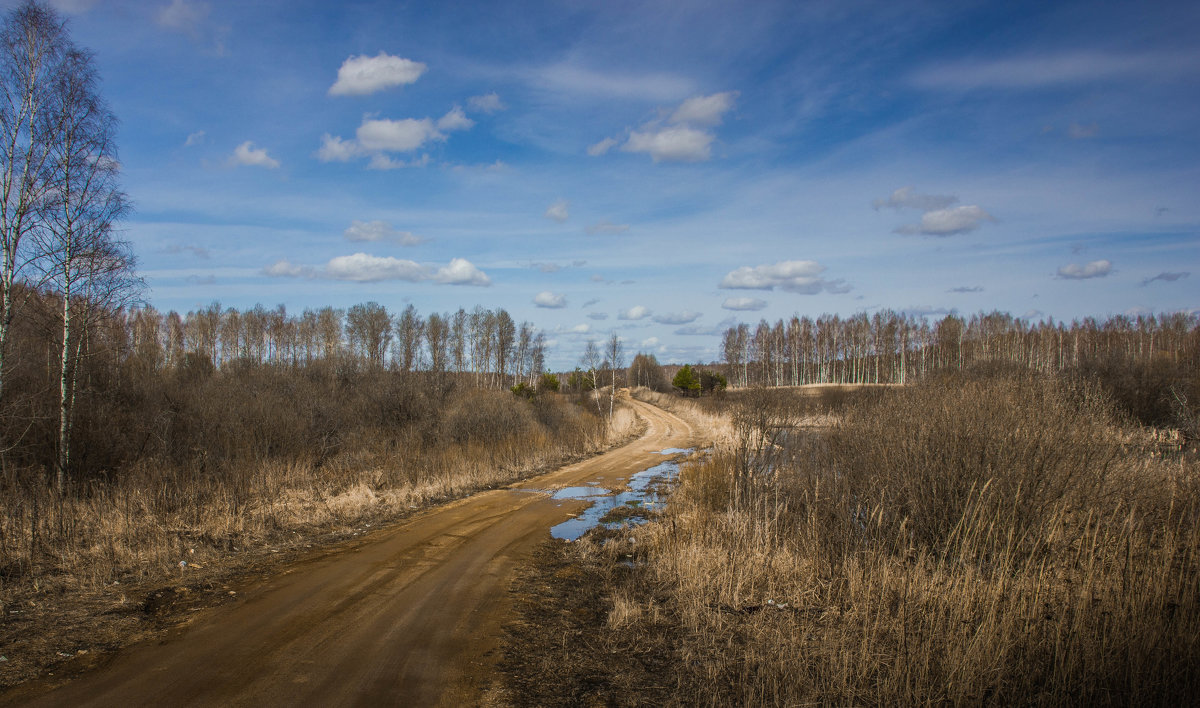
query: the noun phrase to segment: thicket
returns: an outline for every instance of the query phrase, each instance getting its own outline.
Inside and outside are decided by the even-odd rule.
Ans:
[[[597,669],[588,684],[600,687],[643,672],[668,656],[670,666],[655,673],[673,684],[669,700],[681,705],[911,704],[940,703],[1162,705],[1188,704],[1200,689],[1200,459],[1171,434],[1137,425],[1094,380],[996,368],[929,378],[911,387],[869,390],[826,403],[821,395],[763,390],[749,392],[732,402],[733,438],[684,468],[663,522],[573,546],[583,563],[606,579],[606,619],[599,630],[580,639],[601,653],[620,646],[637,647],[633,656]],[[560,673],[572,660],[557,655]]]

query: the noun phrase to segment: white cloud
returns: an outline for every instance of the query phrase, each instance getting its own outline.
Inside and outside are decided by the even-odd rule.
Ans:
[[[816,294],[821,292],[838,293],[848,292],[850,288],[843,280],[827,281],[819,275],[827,269],[815,261],[807,260],[796,260],[752,267],[744,266],[731,271],[723,278],[718,287],[725,289],[752,289],[773,290],[777,288],[784,291],[802,294]]]
[[[907,225],[897,228],[894,232],[904,234],[920,234],[938,236],[947,236],[967,233],[976,230],[983,221],[994,221],[993,217],[980,207],[973,205],[963,205],[954,207],[929,211],[922,215],[921,223]]]
[[[380,119],[366,119],[357,130],[357,141],[361,148],[370,151],[412,152],[433,140],[444,140],[445,136],[440,132],[430,118],[416,119],[407,118],[398,120]]]
[[[269,156],[266,148],[256,148],[252,141],[247,141],[236,147],[229,161],[233,165],[259,166],[274,169],[279,167],[280,163]]]
[[[319,278],[364,283],[397,280],[411,282],[435,281],[441,284],[486,286],[492,284],[487,276],[467,260],[459,258],[452,259],[448,265],[434,270],[410,260],[375,256],[360,252],[351,255],[334,257],[322,268],[297,265],[285,259],[279,261],[261,270],[264,275],[276,277],[292,277]]]
[[[691,311],[683,311],[683,312],[660,314],[652,317],[653,321],[660,324],[671,325],[680,325],[689,324],[695,321],[701,317],[702,313]]]
[[[206,134],[205,130],[199,130],[188,135],[185,143],[185,147],[189,147],[201,144],[204,142]]]
[[[711,156],[711,144],[715,136],[707,132],[682,125],[668,127],[645,129],[641,132],[635,131],[631,133],[627,141],[621,149],[627,152],[643,152],[649,154],[654,162],[695,162],[708,160]]]
[[[443,131],[450,132],[469,129],[475,125],[474,121],[467,117],[461,107],[456,105],[447,113],[438,120],[436,125],[438,130]]]
[[[652,310],[640,305],[638,305],[622,311],[618,313],[618,319],[625,320],[640,320],[650,316]]]
[[[544,214],[544,217],[560,223],[567,221],[569,217],[569,201],[562,199],[558,199],[547,208]]]
[[[337,79],[327,92],[331,95],[366,95],[390,88],[415,82],[428,69],[424,63],[390,55],[382,51],[375,58],[364,55],[348,57],[339,69]]]
[[[1110,261],[1103,259],[1101,260],[1093,261],[1083,265],[1077,264],[1069,264],[1058,269],[1057,276],[1063,279],[1087,279],[1108,276],[1112,271],[1112,265]]]
[[[702,126],[713,126],[718,125],[722,122],[724,114],[732,108],[734,101],[738,95],[738,91],[729,91],[706,96],[699,96],[687,99],[674,112],[670,118],[670,123],[683,123]]]
[[[312,268],[305,266],[300,266],[292,263],[285,259],[282,259],[263,269],[262,274],[274,277],[313,277],[316,273]]]
[[[548,291],[543,291],[534,296],[532,301],[538,308],[559,309],[564,308],[567,304],[565,295]]]
[[[1092,138],[1098,136],[1100,131],[1098,124],[1094,123],[1088,124],[1081,124],[1073,121],[1069,126],[1067,131],[1068,137],[1075,140]]]
[[[408,161],[395,159],[383,153],[375,153],[371,158],[367,166],[368,169],[375,170],[387,170],[408,168],[423,167],[429,165],[431,161],[429,154],[424,154],[419,158],[413,159]]]
[[[907,186],[895,190],[887,200],[875,199],[872,204],[876,210],[886,207],[894,209],[911,208],[928,211],[944,209],[958,202],[958,197],[951,195],[931,195],[916,193],[912,187]]]
[[[691,92],[693,88],[692,81],[679,76],[659,73],[655,74],[642,72],[626,75],[602,73],[570,64],[564,63],[532,70],[528,78],[535,84],[558,93],[592,95],[592,96],[634,98],[657,101],[674,100]]]
[[[370,221],[352,220],[351,225],[344,232],[344,237],[347,241],[356,242],[386,242],[406,246],[413,246],[426,242],[423,238],[407,231],[398,231],[390,223],[380,220]]]
[[[325,267],[322,274],[326,277],[336,280],[343,280],[355,282],[375,282],[393,280],[417,282],[427,279],[429,275],[426,268],[413,261],[391,257],[379,257],[360,252],[347,256],[339,256],[330,260]]]
[[[656,337],[649,337],[649,338],[642,340],[639,346],[649,348],[655,347],[659,345],[659,339]]]
[[[491,114],[507,109],[496,92],[491,92],[487,94],[477,96],[473,96],[468,99],[468,106],[472,111]]]
[[[329,162],[333,161],[346,162],[356,158],[362,155],[362,148],[354,140],[345,140],[340,137],[325,133],[322,137],[322,146],[314,155],[323,162]]]
[[[1031,89],[1072,84],[1076,85],[1105,81],[1163,77],[1181,74],[1194,74],[1200,66],[1200,57],[1194,52],[1147,52],[1139,54],[1124,54],[1093,51],[1077,51],[1061,53],[1004,58],[990,61],[953,63],[943,62],[915,74],[911,81],[920,88],[962,90],[987,88],[998,89]]]
[[[489,277],[482,271],[465,259],[459,258],[453,258],[449,265],[438,269],[432,278],[439,283],[455,285],[490,286],[491,282]]]
[[[722,304],[723,309],[738,311],[756,311],[764,309],[768,303],[761,299],[749,297],[732,297],[726,299]]]
[[[626,232],[630,229],[630,225],[626,224],[617,224],[604,220],[597,223],[587,226],[585,230],[589,235],[606,234],[617,234]]]
[[[1158,281],[1167,282],[1173,282],[1190,276],[1190,272],[1162,272],[1150,278],[1145,279],[1141,282],[1141,286],[1145,286],[1152,282]]]
[[[210,8],[206,2],[195,2],[187,0],[172,0],[170,5],[160,8],[156,18],[159,25],[170,29],[192,33],[196,32],[208,15]]]
[[[611,148],[616,146],[619,142],[616,138],[608,137],[592,145],[587,148],[587,154],[590,156],[598,156],[606,154]]]

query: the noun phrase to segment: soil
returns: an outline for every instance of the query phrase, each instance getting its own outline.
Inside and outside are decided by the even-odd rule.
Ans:
[[[659,449],[694,446],[696,432],[680,418],[641,401],[628,402],[648,424],[641,438],[604,454],[505,488],[489,491],[421,513],[395,525],[374,530],[330,548],[282,554],[270,567],[248,570],[228,583],[162,588],[129,608],[130,616],[161,618],[157,630],[141,629],[146,638],[121,650],[77,653],[52,674],[21,685],[0,697],[0,705],[59,706],[206,705],[473,705],[483,701],[497,672],[503,625],[513,619],[512,597],[508,591],[516,572],[548,537],[548,529],[586,507],[584,502],[552,499],[546,491],[591,481],[613,489],[629,476],[662,460]],[[120,643],[97,641],[101,649]],[[116,618],[114,628],[133,620]]]

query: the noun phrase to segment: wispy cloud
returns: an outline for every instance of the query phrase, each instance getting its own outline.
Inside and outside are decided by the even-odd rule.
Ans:
[[[951,195],[934,195],[917,193],[910,185],[896,190],[886,199],[875,199],[872,204],[875,209],[888,208],[896,209],[911,208],[926,211],[944,209],[958,202],[958,197]]]
[[[1200,53],[1172,51],[1133,53],[1119,53],[1085,50],[1078,51],[1006,57],[983,61],[942,62],[916,72],[911,78],[912,84],[925,89],[1035,89],[1121,80],[1148,79],[1200,73]]]
[[[619,234],[627,231],[631,228],[629,224],[617,224],[604,220],[587,226],[585,230],[589,235],[612,234]]]
[[[964,294],[981,292],[985,289],[981,286],[962,286],[949,289],[947,292]]]
[[[1170,282],[1174,282],[1190,276],[1190,272],[1162,272],[1152,277],[1148,278],[1141,281],[1140,285],[1144,287],[1155,281]]]
[[[569,202],[564,199],[558,199],[549,206],[544,213],[544,217],[562,224],[569,219]]]
[[[489,114],[493,114],[500,111],[506,110],[507,106],[502,102],[499,96],[495,91],[490,93],[471,97],[468,100],[468,108],[475,112]]]
[[[367,221],[353,220],[350,225],[343,233],[345,240],[353,242],[383,242],[406,246],[415,246],[423,243],[427,240],[409,231],[400,231],[394,228],[390,223],[381,220]]]

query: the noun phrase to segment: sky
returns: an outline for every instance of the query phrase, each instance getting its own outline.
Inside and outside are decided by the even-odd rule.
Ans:
[[[118,118],[122,184],[135,209],[120,229],[137,255],[150,306],[185,313],[218,301],[223,307],[286,306],[289,312],[374,301],[397,313],[411,303],[422,314],[496,306],[545,330],[551,368],[575,366],[587,340],[621,336],[627,352],[648,351],[664,363],[719,360],[721,331],[741,321],[893,310],[931,318],[996,310],[1037,321],[1200,309],[1200,2],[812,2],[786,1],[370,2],[143,0],[54,0],[76,42],[94,52],[103,94]]]

